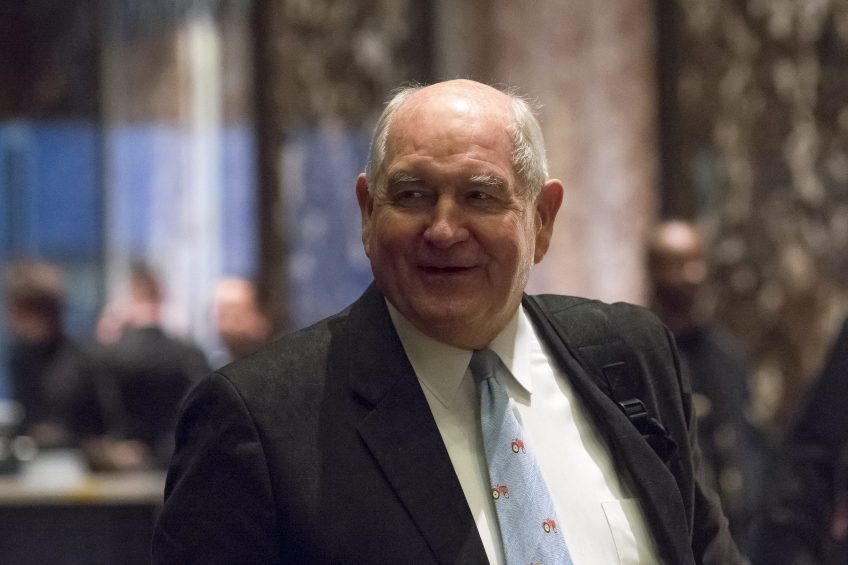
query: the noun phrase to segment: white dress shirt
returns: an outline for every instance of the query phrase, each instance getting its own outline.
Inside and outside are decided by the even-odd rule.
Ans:
[[[550,361],[550,357],[523,310],[519,308],[512,320],[489,346],[500,358],[511,374],[504,383],[512,399],[529,445],[533,445],[539,465],[553,497],[558,520],[575,565],[638,564],[658,563],[653,540],[638,501],[632,498],[624,478],[617,470],[605,442],[567,379]],[[420,332],[387,301],[392,320],[424,392],[475,521],[491,564],[504,564],[499,527],[491,493],[480,425],[479,393],[468,368],[472,352],[441,343]]]

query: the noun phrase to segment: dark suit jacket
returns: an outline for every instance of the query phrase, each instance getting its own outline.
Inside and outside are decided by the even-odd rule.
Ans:
[[[280,340],[253,356],[223,368],[196,387],[183,406],[176,439],[177,447],[166,484],[166,501],[153,540],[153,563],[487,563],[478,532],[423,392],[392,325],[382,294],[373,287],[344,312]],[[693,479],[694,465],[688,442],[692,435],[688,385],[681,382],[672,340],[657,320],[640,308],[561,297],[540,297],[523,301],[534,323],[609,441],[617,464],[630,474],[665,563],[738,563],[723,517]],[[656,455],[626,417],[574,359],[564,330],[571,308],[592,308],[613,320],[644,370],[644,401],[681,447],[667,466]]]

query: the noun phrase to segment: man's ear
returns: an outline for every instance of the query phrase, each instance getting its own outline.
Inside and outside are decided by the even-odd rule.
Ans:
[[[550,179],[543,186],[535,204],[536,239],[535,244],[534,263],[539,263],[545,255],[549,247],[553,232],[554,221],[563,200],[564,190],[562,183],[556,179]]]
[[[370,222],[373,209],[373,200],[365,174],[361,173],[357,178],[356,187],[356,195],[361,214],[361,235],[363,244],[366,254],[370,256]]]

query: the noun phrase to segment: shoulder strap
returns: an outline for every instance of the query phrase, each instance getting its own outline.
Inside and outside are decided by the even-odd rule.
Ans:
[[[664,426],[648,412],[646,405],[640,397],[643,393],[643,386],[646,379],[631,347],[618,333],[609,318],[609,312],[601,302],[585,300],[568,307],[567,324],[557,324],[557,328],[569,338],[570,349],[579,363],[593,378],[600,389],[616,403],[633,425],[663,461],[668,462],[678,449],[676,443],[668,434]],[[537,305],[541,306],[546,297],[527,297]]]

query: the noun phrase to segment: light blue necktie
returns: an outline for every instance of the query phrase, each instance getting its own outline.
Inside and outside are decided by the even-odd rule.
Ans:
[[[500,361],[496,353],[487,349],[474,351],[469,368],[480,389],[481,399],[481,426],[492,492],[500,528],[505,558],[508,565],[524,565],[539,563],[543,565],[573,564],[555,513],[551,497],[532,451],[514,414],[509,396],[497,379],[496,374]]]

